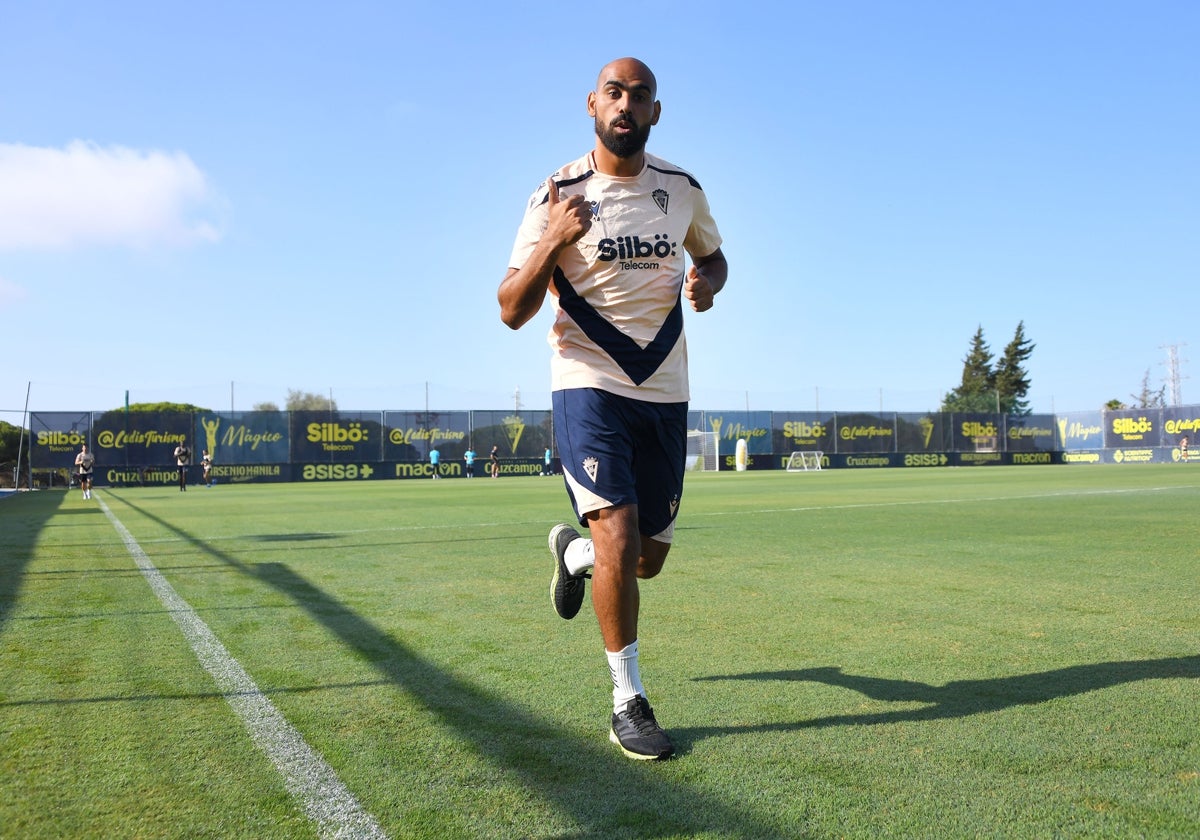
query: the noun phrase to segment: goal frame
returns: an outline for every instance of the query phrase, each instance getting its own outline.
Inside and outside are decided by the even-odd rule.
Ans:
[[[822,470],[823,451],[817,450],[798,450],[791,453],[785,466],[787,472],[814,472]]]
[[[720,448],[719,435],[713,431],[706,431],[702,429],[688,430],[687,437],[688,441],[687,454],[689,469],[699,471],[719,471],[719,452]]]

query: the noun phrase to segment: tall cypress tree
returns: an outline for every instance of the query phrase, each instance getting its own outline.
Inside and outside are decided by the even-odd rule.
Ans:
[[[1025,335],[1023,320],[1016,328],[1013,338],[1005,348],[1002,357],[992,366],[993,357],[980,325],[973,337],[968,355],[964,360],[962,378],[959,386],[949,392],[943,400],[940,410],[946,412],[1002,413],[1013,415],[1026,415],[1030,413],[1026,397],[1031,386],[1028,374],[1024,367],[1035,346]]]
[[[1018,324],[1013,338],[1006,347],[994,370],[994,384],[999,393],[1000,406],[1003,413],[1014,415],[1028,415],[1030,411],[1026,398],[1031,384],[1024,363],[1030,356],[1035,346],[1024,334],[1023,321]]]
[[[981,324],[972,339],[970,350],[964,361],[961,384],[946,395],[941,406],[941,412],[996,412],[996,390],[995,375],[991,367],[993,355],[985,339]]]

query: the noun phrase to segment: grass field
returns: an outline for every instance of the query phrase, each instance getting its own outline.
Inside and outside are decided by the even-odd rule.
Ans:
[[[1197,837],[1200,825],[1200,470],[1182,465],[697,474],[689,475],[674,551],[662,576],[642,584],[642,674],[656,711],[680,751],[670,763],[631,762],[607,741],[611,685],[590,605],[571,623],[556,618],[549,604],[547,530],[570,515],[559,479],[462,480],[99,490],[92,501],[50,490],[0,500],[0,836],[16,838],[389,836],[394,838]]]

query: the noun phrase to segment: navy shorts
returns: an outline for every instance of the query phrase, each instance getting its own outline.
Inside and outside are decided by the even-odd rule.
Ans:
[[[566,486],[580,524],[587,526],[586,514],[600,509],[631,504],[637,505],[640,534],[670,543],[682,494],[686,455],[687,403],[656,403],[630,399],[594,389],[569,389],[552,393],[554,434]]]

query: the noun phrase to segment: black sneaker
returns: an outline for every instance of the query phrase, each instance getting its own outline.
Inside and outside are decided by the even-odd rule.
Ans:
[[[674,752],[674,746],[665,732],[656,721],[653,711],[645,697],[638,695],[628,702],[624,710],[613,714],[609,740],[618,745],[627,757],[638,760],[660,760],[670,758]]]
[[[560,524],[552,528],[549,534],[549,548],[554,560],[554,570],[550,586],[552,603],[558,615],[567,620],[574,618],[581,606],[585,592],[585,581],[589,576],[586,572],[579,575],[571,574],[564,563],[566,547],[581,536],[571,525]]]

